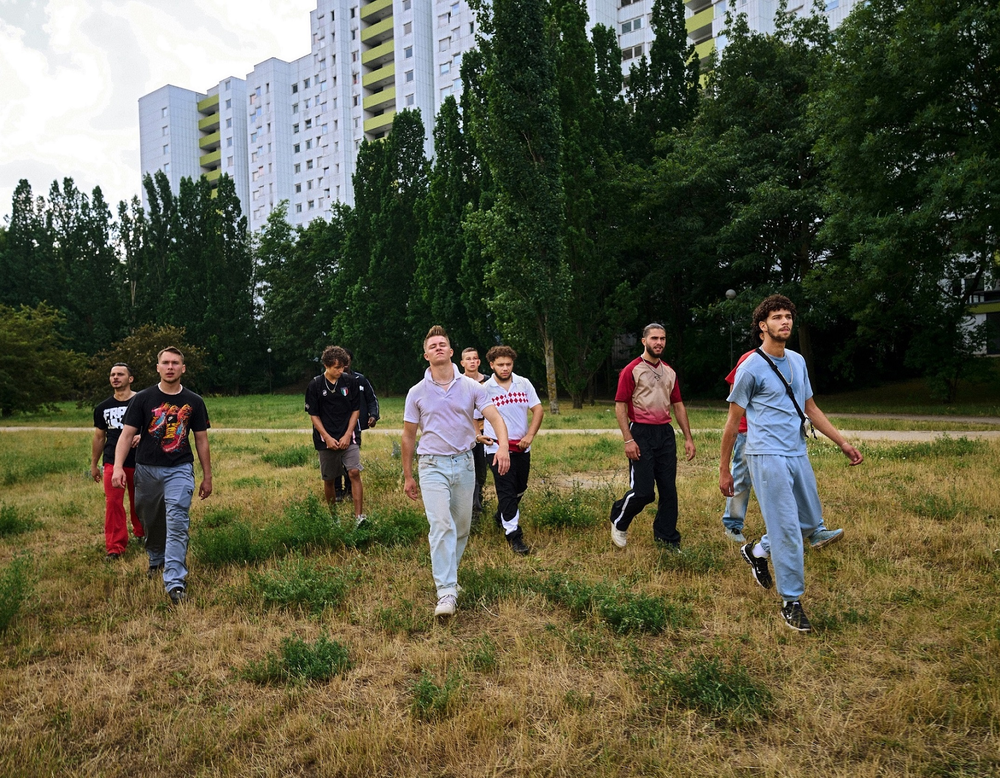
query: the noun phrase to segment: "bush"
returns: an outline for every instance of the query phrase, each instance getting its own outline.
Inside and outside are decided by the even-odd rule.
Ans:
[[[532,509],[529,515],[534,525],[540,528],[565,529],[587,529],[597,526],[607,519],[599,507],[606,501],[598,498],[584,490],[575,487],[567,496],[551,489],[544,490],[540,496],[532,500]]]
[[[331,641],[324,633],[311,645],[296,636],[282,639],[280,654],[269,653],[262,661],[249,663],[240,674],[244,678],[259,684],[274,683],[325,681],[339,675],[345,675],[351,667],[348,649],[337,641]]]
[[[0,572],[0,633],[5,632],[19,612],[23,603],[29,598],[33,590],[33,582],[32,578],[33,568],[30,556],[25,552],[13,559],[9,565]]]
[[[301,607],[313,613],[320,613],[324,608],[338,606],[345,598],[352,575],[341,571],[335,572],[324,565],[322,570],[319,564],[295,557],[283,561],[276,570],[268,573],[250,572],[250,585],[262,598],[266,604]]]
[[[344,540],[345,545],[360,548],[373,544],[390,547],[411,545],[427,534],[428,527],[424,512],[410,508],[395,508],[383,513],[381,512],[370,514],[367,521],[348,535]]]
[[[425,670],[421,674],[420,678],[410,684],[410,690],[413,697],[411,709],[415,716],[427,720],[444,718],[454,712],[457,707],[463,682],[458,672],[449,672],[443,685],[438,686],[433,675]]]
[[[0,537],[6,537],[25,533],[42,525],[32,518],[21,516],[17,508],[0,502]]]
[[[279,554],[283,549],[275,540],[273,534],[262,532],[243,521],[236,521],[217,527],[207,527],[192,534],[191,541],[192,551],[197,559],[204,564],[212,566],[220,566],[228,564],[255,564]]]

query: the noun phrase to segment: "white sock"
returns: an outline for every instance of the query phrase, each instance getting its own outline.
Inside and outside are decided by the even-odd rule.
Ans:
[[[759,558],[767,558],[769,555],[763,548],[759,541],[754,547],[752,551],[754,557]]]

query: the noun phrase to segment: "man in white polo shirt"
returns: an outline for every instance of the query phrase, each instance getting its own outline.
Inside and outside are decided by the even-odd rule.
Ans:
[[[474,413],[477,409],[493,427],[499,445],[495,457],[497,472],[504,475],[510,467],[507,428],[483,385],[463,376],[451,361],[453,353],[447,333],[441,326],[433,326],[424,339],[424,358],[430,363],[423,380],[410,389],[406,398],[403,417],[402,454],[405,494],[415,501],[422,495],[429,526],[429,541],[433,575],[438,599],[434,616],[447,618],[455,614],[458,591],[457,570],[467,543],[471,522],[475,474],[472,451],[476,435]],[[420,487],[413,478],[413,453],[417,449]],[[417,448],[416,437],[419,428],[422,434]]]
[[[512,372],[517,353],[509,346],[499,345],[489,349],[486,356],[494,375],[484,384],[507,427],[510,447],[510,468],[504,476],[497,473],[495,455],[498,447],[495,432],[489,422],[485,422],[482,438],[486,444],[487,460],[494,472],[494,482],[498,501],[495,522],[504,532],[511,550],[518,555],[528,555],[531,549],[524,543],[519,521],[520,517],[519,505],[527,487],[530,468],[530,446],[542,423],[543,409],[535,389],[527,379]]]

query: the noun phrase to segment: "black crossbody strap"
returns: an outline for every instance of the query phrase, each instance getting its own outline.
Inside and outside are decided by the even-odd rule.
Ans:
[[[790,384],[772,360],[758,346],[755,350],[768,364],[771,368],[779,377],[799,416],[805,430],[807,421],[806,417],[795,398]]]

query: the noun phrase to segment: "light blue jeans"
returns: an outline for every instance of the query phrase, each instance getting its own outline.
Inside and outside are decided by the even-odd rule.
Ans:
[[[760,542],[772,560],[777,590],[783,599],[790,601],[799,599],[804,592],[804,541],[823,525],[822,510],[814,474],[808,456],[746,455],[747,460],[767,532]]]
[[[475,469],[472,451],[450,456],[422,455],[418,457],[419,484],[429,525],[429,542],[433,576],[438,598],[448,595],[458,596],[457,574],[459,563],[466,547],[470,530],[475,483]]]
[[[747,433],[738,433],[735,442],[731,467],[734,492],[733,496],[727,497],[722,522],[726,529],[742,532],[750,496],[751,482],[749,470],[744,453],[747,437]]]
[[[189,536],[189,512],[195,485],[193,464],[188,463],[170,467],[137,464],[135,470],[136,510],[144,528],[146,537],[146,549],[151,569],[163,565],[163,581],[167,592],[179,587],[185,588],[187,575],[186,558]]]

